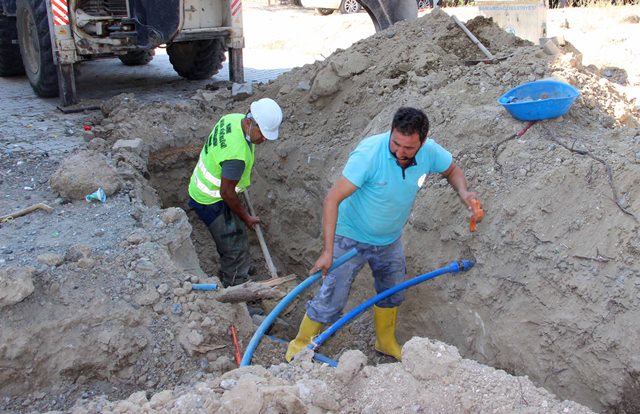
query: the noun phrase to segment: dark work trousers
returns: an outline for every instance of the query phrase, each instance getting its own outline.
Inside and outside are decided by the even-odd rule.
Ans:
[[[243,221],[222,201],[209,206],[198,204],[191,200],[190,205],[207,226],[215,242],[217,251],[220,257],[220,267],[219,276],[224,287],[233,286],[248,281],[250,268],[252,264],[249,249],[247,229]]]

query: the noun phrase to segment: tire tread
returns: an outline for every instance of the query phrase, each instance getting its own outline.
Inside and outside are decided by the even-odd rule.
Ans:
[[[47,13],[46,2],[38,0],[17,0],[17,24],[18,32],[20,32],[20,19],[21,13],[30,13],[34,20],[37,32],[39,47],[40,47],[39,62],[40,69],[39,74],[33,75],[26,70],[27,76],[34,91],[38,96],[46,98],[59,96],[57,70],[53,60],[52,46],[49,31],[49,26]],[[24,69],[29,69],[26,64]],[[27,45],[21,45],[23,48]]]
[[[22,75],[25,73],[18,44],[13,41],[17,39],[16,17],[0,15],[0,76],[13,76]]]
[[[182,77],[192,80],[201,80],[210,78],[221,69],[226,58],[224,54],[224,47],[221,39],[209,39],[207,40],[199,40],[187,42],[175,43],[168,45],[167,52],[170,61],[175,71]]]

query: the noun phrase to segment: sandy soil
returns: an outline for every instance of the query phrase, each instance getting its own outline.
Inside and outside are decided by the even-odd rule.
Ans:
[[[252,0],[249,4],[252,9],[259,9],[261,13],[245,13],[245,30],[247,41],[247,59],[250,64],[256,60],[271,67],[297,66],[322,60],[338,48],[347,48],[357,41],[375,33],[373,25],[365,12],[354,15],[342,15],[338,13],[322,17],[314,9],[302,9],[291,6],[266,6],[264,1]],[[629,88],[628,93],[640,101],[640,47],[633,39],[640,37],[640,28],[635,19],[640,13],[640,6],[608,7],[551,9],[547,11],[548,37],[566,37],[583,55],[583,64],[596,66],[599,70],[620,68],[626,73],[620,79]],[[444,8],[448,14],[456,16],[464,22],[479,15],[477,7]],[[419,17],[431,13],[430,8],[419,11]],[[264,21],[269,23],[269,30],[264,30]],[[295,54],[287,53],[287,50],[296,50]],[[298,34],[292,38],[291,33]]]
[[[280,364],[284,346],[265,340],[256,353],[253,367],[234,371],[230,326],[235,324],[245,347],[255,327],[244,305],[228,305],[215,301],[217,293],[192,292],[191,283],[215,281],[216,261],[210,237],[190,212],[184,213],[186,183],[203,137],[222,113],[247,110],[248,100],[231,99],[226,83],[215,83],[177,104],[166,102],[160,90],[154,102],[124,95],[104,103],[101,113],[67,118],[13,114],[2,120],[6,142],[12,143],[22,135],[68,140],[74,152],[6,151],[1,160],[2,211],[13,211],[39,201],[55,207],[51,215],[39,212],[1,224],[0,315],[0,411],[142,412],[590,412],[633,412],[638,409],[637,321],[640,313],[639,216],[640,138],[638,104],[631,99],[638,84],[637,54],[603,59],[600,50],[618,50],[601,31],[578,52],[568,46],[555,56],[505,33],[485,19],[470,20],[467,25],[496,55],[512,55],[497,65],[465,66],[462,61],[482,56],[445,14],[437,11],[360,41],[372,31],[366,15],[322,17],[293,7],[252,5],[245,11],[248,50],[272,49],[260,59],[276,65],[303,65],[268,85],[256,86],[256,97],[269,96],[281,102],[287,116],[279,142],[259,148],[253,197],[281,273],[304,275],[320,249],[320,204],[350,151],[363,136],[385,130],[397,105],[410,104],[425,108],[432,122],[432,136],[451,150],[485,204],[486,216],[477,233],[469,234],[466,211],[443,181],[433,176],[418,199],[404,236],[410,277],[463,257],[478,262],[470,273],[443,278],[410,291],[400,315],[399,339],[406,342],[403,363],[388,364],[372,351],[371,317],[365,315],[323,346],[321,352],[341,362],[337,371],[302,359],[294,365]],[[523,137],[514,136],[524,127],[495,102],[503,92],[521,83],[551,77],[573,84],[583,93],[565,117],[535,124]],[[639,7],[598,9],[605,27],[619,26],[620,51],[636,49]],[[550,22],[569,22],[569,28],[549,25],[575,45],[594,29],[582,10],[550,11]],[[288,340],[301,317],[302,299],[291,308],[271,333]],[[351,306],[372,294],[366,271],[355,283]],[[106,204],[87,203],[82,198],[101,184],[109,192]],[[287,49],[308,49],[307,56],[287,60]],[[95,126],[82,143],[81,124]],[[379,398],[386,393],[397,395],[397,399]]]

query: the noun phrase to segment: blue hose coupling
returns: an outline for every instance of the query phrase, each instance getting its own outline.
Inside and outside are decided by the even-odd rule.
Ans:
[[[459,270],[462,271],[466,271],[471,269],[475,264],[476,263],[470,260],[462,259],[458,262]]]

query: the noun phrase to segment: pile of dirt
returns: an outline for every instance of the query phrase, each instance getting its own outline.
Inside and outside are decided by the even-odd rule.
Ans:
[[[127,400],[112,402],[101,397],[79,404],[72,410],[73,414],[154,412],[161,413],[270,413],[313,413],[336,412],[378,413],[383,412],[406,413],[437,412],[526,412],[530,410],[559,413],[593,413],[589,409],[574,402],[558,401],[548,391],[535,387],[526,377],[513,377],[504,372],[461,358],[456,348],[424,338],[414,338],[403,346],[403,362],[373,366],[367,366],[367,358],[361,351],[347,351],[341,356],[337,369],[311,362],[311,353],[298,358],[291,364],[284,363],[266,368],[259,366],[249,366],[231,371],[218,378],[208,377],[191,386],[162,391],[151,396],[142,391],[131,395]]]
[[[419,197],[403,237],[410,275],[423,273],[459,258],[473,259],[478,265],[469,275],[442,278],[409,291],[400,315],[400,336],[404,341],[415,335],[433,337],[457,346],[466,357],[530,378],[565,398],[570,398],[597,409],[637,405],[638,360],[634,350],[639,338],[633,327],[640,311],[640,267],[634,258],[638,253],[640,138],[637,109],[616,85],[581,66],[580,55],[568,44],[555,56],[499,30],[486,19],[476,18],[467,25],[495,55],[511,57],[495,65],[464,66],[461,61],[482,56],[445,14],[434,12],[412,24],[402,24],[336,53],[324,62],[285,74],[264,92],[286,106],[289,122],[282,140],[260,152],[261,166],[256,193],[264,202],[261,216],[269,225],[271,239],[289,259],[308,266],[319,253],[321,200],[340,173],[349,152],[363,136],[387,130],[393,112],[402,104],[425,108],[433,125],[430,135],[452,152],[482,200],[488,216],[476,234],[469,234],[465,209],[443,179],[432,177]],[[495,100],[520,83],[551,77],[578,87],[582,94],[566,117],[537,123],[521,137],[514,136],[527,124],[514,120]],[[372,295],[368,274],[357,281],[350,303],[355,304]]]
[[[87,151],[76,155],[87,168],[78,183],[92,182],[92,164],[106,162],[118,177],[118,190],[103,204],[87,205],[51,195],[53,234],[29,221],[16,221],[5,246],[20,246],[39,235],[34,246],[0,274],[0,281],[29,277],[36,288],[21,302],[10,304],[30,290],[27,282],[15,282],[16,294],[0,311],[3,327],[0,333],[0,387],[4,393],[22,396],[4,400],[6,410],[67,408],[75,398],[104,393],[109,397],[80,401],[74,412],[232,411],[237,407],[269,411],[437,411],[442,410],[511,412],[530,408],[555,412],[588,412],[575,403],[561,403],[531,383],[596,410],[636,407],[640,362],[634,352],[640,335],[634,327],[640,312],[640,266],[633,258],[640,254],[639,225],[640,130],[638,110],[614,84],[581,65],[579,52],[565,44],[556,55],[504,32],[487,19],[476,18],[466,24],[496,56],[508,57],[497,64],[466,66],[463,61],[483,56],[446,13],[436,10],[416,21],[402,23],[337,52],[325,60],[290,71],[266,86],[257,86],[251,99],[232,100],[227,83],[215,84],[181,104],[139,103],[131,96],[120,96],[105,104],[102,114],[86,122],[95,125]],[[415,336],[434,338],[456,346],[462,356],[530,379],[514,378],[460,357],[454,348],[424,339],[414,339],[405,346],[403,363],[361,367],[381,360],[373,355],[371,319],[365,315],[322,347],[321,352],[337,359],[345,349],[358,348],[367,355],[345,353],[337,371],[308,363],[246,368],[221,375],[233,367],[229,327],[235,324],[245,345],[254,328],[245,306],[216,303],[214,293],[192,293],[190,283],[217,280],[215,251],[206,230],[186,207],[186,186],[202,142],[217,118],[228,112],[245,112],[251,100],[265,95],[276,99],[286,112],[280,140],[258,147],[252,196],[281,272],[304,275],[321,250],[321,200],[339,175],[348,154],[363,137],[387,130],[394,111],[403,104],[425,109],[431,122],[430,136],[450,150],[482,200],[487,215],[476,233],[468,233],[468,214],[444,179],[430,176],[419,196],[403,237],[411,277],[461,258],[475,260],[476,266],[470,273],[443,277],[409,291],[398,321],[401,343]],[[495,102],[500,95],[520,83],[552,77],[576,86],[582,93],[566,117],[537,123],[519,138],[515,134],[524,127]],[[281,362],[284,346],[263,341],[253,361],[267,366]],[[355,281],[350,307],[372,295],[370,275],[365,272]],[[290,336],[301,318],[301,300],[275,331],[282,338]],[[89,191],[67,178],[56,191],[69,197]],[[141,389],[157,392],[150,400],[143,390],[122,401],[109,403]],[[392,386],[396,400],[382,398]],[[44,398],[55,392],[59,399]]]
[[[2,329],[0,333],[0,352],[3,368],[0,377],[0,387],[7,396],[4,408],[13,411],[25,406],[39,411],[72,405],[75,400],[105,393],[122,398],[139,389],[161,389],[189,382],[208,371],[219,374],[236,367],[228,351],[231,324],[236,326],[246,342],[253,326],[245,305],[224,304],[211,299],[212,295],[191,291],[191,284],[215,281],[201,271],[190,237],[191,229],[183,209],[137,208],[126,193],[108,197],[105,205],[81,206],[51,203],[57,208],[47,220],[48,225],[39,231],[22,231],[30,228],[31,222],[20,220],[10,223],[17,238],[2,240],[9,246],[29,246],[30,256],[0,270]],[[93,158],[79,152],[68,161],[87,167]],[[85,177],[75,176],[77,183],[86,182]]]

